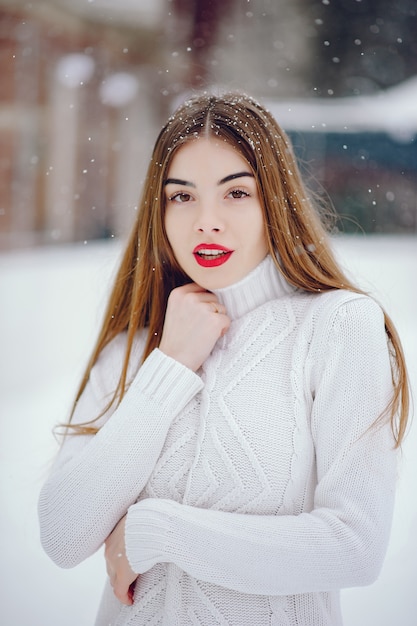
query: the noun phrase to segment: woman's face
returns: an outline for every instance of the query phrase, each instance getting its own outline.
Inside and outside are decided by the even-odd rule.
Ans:
[[[262,208],[260,204],[256,181],[247,161],[228,144],[220,139],[208,139],[198,138],[179,149],[172,161],[165,182],[166,209],[165,225],[168,238],[178,263],[191,280],[208,290],[225,287],[237,282],[244,277],[261,262],[268,252]]]

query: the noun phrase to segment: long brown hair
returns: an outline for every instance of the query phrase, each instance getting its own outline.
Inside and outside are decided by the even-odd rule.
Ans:
[[[147,328],[147,338],[143,358],[144,360],[159,343],[162,332],[168,296],[172,289],[190,281],[176,261],[166,235],[164,224],[165,204],[163,184],[174,156],[183,145],[201,136],[213,136],[224,139],[247,160],[256,178],[265,221],[269,251],[279,270],[291,284],[308,292],[319,292],[342,288],[360,293],[364,293],[350,282],[339,266],[331,250],[326,229],[315,205],[305,187],[288,138],[271,114],[250,96],[232,93],[216,96],[205,93],[188,100],[170,117],[157,138],[149,166],[136,221],[130,235],[110,296],[100,333],[77,393],[74,408],[86,385],[92,368],[104,347],[119,333],[127,332],[127,346],[119,381],[110,404],[120,402],[126,390],[128,365],[135,335],[139,329]],[[390,417],[393,434],[398,448],[405,434],[409,409],[409,386],[404,355],[398,335],[390,318],[385,313],[385,326],[392,357],[394,393],[386,412]],[[97,416],[89,422],[77,425],[67,424],[70,433],[94,433],[98,430],[95,424]]]

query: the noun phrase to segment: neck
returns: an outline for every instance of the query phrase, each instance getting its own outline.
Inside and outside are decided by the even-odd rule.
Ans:
[[[225,306],[228,316],[233,320],[238,319],[250,311],[258,307],[271,300],[279,298],[294,292],[294,288],[287,282],[279,271],[270,255],[267,255],[263,261],[253,270],[246,276],[238,282],[230,286],[213,290],[219,301]]]

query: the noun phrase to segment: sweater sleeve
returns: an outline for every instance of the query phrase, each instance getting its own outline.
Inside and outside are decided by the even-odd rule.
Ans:
[[[103,543],[121,517],[138,497],[149,477],[163,446],[169,428],[174,418],[203,386],[201,377],[155,348],[139,369],[119,406],[101,418],[102,426],[96,435],[67,435],[47,481],[41,491],[39,501],[39,514],[42,544],[48,555],[61,567],[73,567],[96,551]],[[88,383],[77,405],[73,421],[79,423],[94,419],[105,408],[115,378],[114,367],[114,350],[110,348],[104,358],[100,358],[92,372]]]
[[[392,393],[391,369],[381,310],[371,299],[357,298],[337,308],[329,318],[325,332],[318,333],[312,343],[309,366],[314,399],[311,417],[311,428],[316,451],[317,482],[313,509],[298,515],[252,515],[195,508],[166,500],[147,499],[131,506],[128,513],[126,527],[127,554],[133,570],[142,574],[158,562],[172,562],[195,578],[245,593],[275,595],[306,593],[369,584],[375,580],[381,568],[388,541],[392,515],[396,477],[396,455],[390,426],[386,420],[372,426],[388,404]]]

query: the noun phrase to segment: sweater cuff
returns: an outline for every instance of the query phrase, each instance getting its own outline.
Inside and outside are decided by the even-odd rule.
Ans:
[[[168,546],[171,535],[171,520],[176,503],[168,500],[145,499],[131,506],[128,510],[125,527],[125,539],[126,553],[130,566],[135,573],[142,574],[146,572],[156,564],[162,562],[169,562],[168,551]]]
[[[129,389],[134,395],[139,389],[150,401],[156,401],[164,405],[175,405],[178,411],[182,410],[193,397],[203,388],[204,384],[201,378],[193,371],[165,354],[156,347],[144,362]]]

